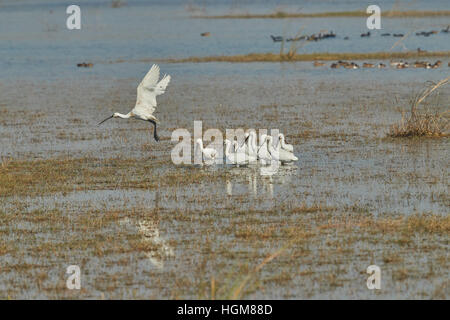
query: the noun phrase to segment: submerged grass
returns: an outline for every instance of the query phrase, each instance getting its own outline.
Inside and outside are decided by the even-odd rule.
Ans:
[[[81,191],[104,189],[145,189],[150,190],[162,187],[167,187],[187,185],[193,185],[202,181],[209,181],[213,178],[206,172],[202,170],[192,170],[185,174],[170,170],[163,173],[157,173],[153,172],[157,168],[163,166],[165,162],[156,160],[146,161],[139,159],[109,159],[105,160],[85,157],[77,159],[52,159],[27,161],[19,160],[3,159],[0,165],[0,198],[12,196],[33,196]],[[147,174],[151,171],[152,175]]]
[[[410,103],[411,105],[409,114],[402,113],[402,117],[399,123],[392,125],[388,134],[389,137],[441,137],[449,135],[446,131],[448,125],[448,120],[444,117],[448,112],[448,110],[444,112],[432,111],[428,107],[423,111],[418,111],[419,104],[422,102],[436,90],[440,87],[449,83],[450,76],[436,83],[430,82],[428,86],[420,93],[414,96]]]
[[[437,238],[448,235],[450,231],[450,217],[427,213],[415,214],[407,216],[376,217],[370,214],[351,212],[345,214],[317,215],[301,218],[292,226],[278,228],[279,237],[259,238],[254,238],[247,240],[256,246],[273,246],[275,242],[284,242],[286,245],[262,258],[262,262],[254,267],[240,264],[233,272],[223,272],[214,274],[210,279],[210,293],[205,292],[208,281],[203,279],[204,284],[199,286],[200,298],[240,299],[245,298],[259,290],[264,290],[264,285],[285,284],[292,284],[297,275],[302,276],[306,275],[310,278],[323,276],[319,269],[308,268],[297,272],[289,268],[294,258],[309,261],[312,253],[311,248],[319,242],[321,248],[314,251],[314,267],[336,263],[343,264],[354,255],[354,247],[363,246],[367,243],[382,245],[390,242],[391,250],[382,250],[383,261],[390,264],[395,271],[400,274],[403,267],[404,255],[415,246],[418,235],[428,238],[432,235]],[[342,286],[343,278],[334,274],[335,279],[329,283],[331,287]],[[313,225],[309,231],[305,232],[305,224],[311,217],[309,223]],[[272,269],[269,273],[262,274],[262,269],[267,265]],[[392,250],[392,246],[397,246],[405,249]],[[280,273],[274,275],[273,271],[278,269]],[[397,281],[406,281],[405,276]],[[443,263],[448,263],[446,258]],[[392,255],[393,251],[398,254]]]
[[[216,15],[211,16],[205,15],[200,15],[192,16],[192,18],[201,19],[273,19],[296,18],[312,18],[335,17],[368,17],[367,13],[363,11],[345,11],[331,12],[309,13],[290,13],[282,11],[276,11],[276,12],[265,14],[238,14]],[[450,11],[419,11],[415,10],[405,11],[394,11],[388,11],[383,17],[393,18],[426,17],[450,16]]]
[[[348,60],[362,60],[379,59],[383,60],[396,59],[403,59],[431,57],[450,57],[450,51],[440,51],[420,53],[416,51],[410,51],[406,52],[384,52],[362,53],[317,53],[299,54],[291,52],[285,54],[265,53],[253,53],[241,55],[223,56],[192,57],[180,59],[167,59],[163,62],[170,63],[191,63],[214,62],[231,62],[235,63],[240,62],[246,63],[251,62],[273,62],[296,61],[313,61],[318,60],[325,61]],[[141,60],[142,62],[146,62],[146,60]],[[115,61],[119,63],[123,61]]]

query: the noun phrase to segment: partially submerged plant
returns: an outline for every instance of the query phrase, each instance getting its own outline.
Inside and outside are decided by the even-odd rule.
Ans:
[[[114,8],[118,8],[122,7],[126,5],[126,2],[119,0],[113,0],[111,3],[111,7]]]
[[[423,112],[418,110],[419,104],[421,103],[437,89],[442,86],[448,84],[450,77],[448,77],[436,83],[430,81],[423,91],[413,97],[409,114],[402,113],[402,118],[399,123],[392,125],[388,134],[391,137],[438,137],[447,136],[446,130],[448,126],[448,120],[444,117],[448,112],[448,110],[444,112],[432,111],[427,106]]]
[[[6,169],[11,161],[11,159],[7,157],[3,157],[3,155],[0,160],[1,160],[0,164],[0,168],[5,169]]]

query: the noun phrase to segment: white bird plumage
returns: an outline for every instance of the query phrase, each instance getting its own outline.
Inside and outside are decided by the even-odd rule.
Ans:
[[[121,118],[125,119],[133,117],[133,118],[151,122],[154,126],[154,137],[156,141],[160,141],[157,133],[156,126],[159,121],[153,114],[157,106],[156,97],[164,93],[167,86],[171,79],[170,75],[166,75],[158,82],[160,74],[160,69],[158,65],[154,64],[137,87],[137,97],[135,107],[127,114],[116,113],[100,122],[99,125],[112,118]]]
[[[204,149],[202,140],[200,138],[196,140],[196,142],[194,152],[200,152],[199,156],[201,155],[203,160],[204,159],[206,162],[210,162],[215,160],[217,156],[217,150],[216,150],[212,148],[205,148]]]
[[[283,162],[287,162],[298,161],[298,159],[293,153],[282,148],[281,149],[281,144],[282,143],[278,142],[276,147],[274,147],[273,143],[273,139],[272,135],[267,137],[268,143],[268,150],[271,155],[272,159],[277,160]]]
[[[257,140],[256,133],[256,132],[252,130],[250,133],[246,133],[246,139],[248,139],[247,148],[247,153],[249,156],[257,159],[258,148],[256,140]]]
[[[224,159],[225,157],[226,164],[241,165],[245,165],[249,163],[256,162],[257,158],[253,156],[249,156],[246,151],[245,149],[239,147],[238,141],[233,141],[232,143],[229,139],[225,139],[225,148]]]
[[[262,134],[260,137],[260,141],[261,141],[258,148],[257,155],[260,160],[261,163],[263,164],[267,164],[271,162],[272,158],[271,154],[269,153],[268,146],[268,137],[266,134]]]
[[[281,148],[285,150],[293,153],[293,145],[289,144],[288,145],[285,141],[285,137],[284,134],[280,133],[279,134],[279,143],[281,143]]]

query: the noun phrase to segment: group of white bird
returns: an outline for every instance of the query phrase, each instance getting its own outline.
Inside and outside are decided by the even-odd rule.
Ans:
[[[228,164],[233,164],[240,165],[252,163],[259,161],[263,164],[270,164],[276,161],[283,163],[299,160],[293,153],[293,146],[286,143],[284,135],[280,133],[275,142],[271,135],[262,134],[260,137],[260,144],[257,143],[256,131],[250,131],[245,134],[245,142],[241,145],[236,141],[225,140],[224,162]],[[116,113],[100,122],[99,125],[112,118],[120,118],[124,119],[133,118],[150,122],[154,127],[154,140],[159,141],[157,133],[157,125],[158,121],[154,114],[157,106],[156,97],[164,93],[167,86],[171,79],[170,75],[166,75],[159,81],[160,69],[158,65],[154,64],[145,76],[137,88],[137,98],[134,108],[127,114]],[[217,150],[210,148],[203,148],[203,143],[201,139],[197,139],[196,144],[197,150],[201,151],[202,160],[206,162],[215,161],[218,156]]]
[[[260,135],[260,143],[257,142],[257,135],[255,131],[245,132],[245,141],[241,144],[235,140],[233,142],[227,139],[224,141],[225,150],[223,154],[223,161],[225,164],[238,165],[244,165],[259,162],[264,165],[271,164],[275,161],[277,162],[284,163],[298,161],[298,158],[294,154],[292,145],[286,143],[285,136],[281,133],[278,134],[278,139],[274,140],[273,136],[264,134]],[[203,148],[203,141],[197,138],[194,151],[199,156],[201,151],[202,160],[207,164],[211,164],[217,162],[219,153],[215,148]]]

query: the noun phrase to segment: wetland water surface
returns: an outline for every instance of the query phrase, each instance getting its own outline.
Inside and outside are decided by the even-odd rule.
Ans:
[[[6,16],[37,26],[46,21],[57,26],[49,30],[9,24],[9,32],[0,31],[0,96],[0,136],[2,164],[0,168],[0,298],[228,298],[237,295],[246,298],[448,298],[449,170],[449,139],[386,139],[389,126],[400,119],[399,107],[406,108],[412,93],[422,89],[425,81],[437,81],[448,76],[447,59],[441,69],[334,70],[312,67],[310,62],[288,63],[252,63],[160,64],[161,70],[174,78],[158,102],[160,143],[153,141],[151,128],[141,121],[111,120],[98,128],[97,123],[113,112],[127,112],[134,104],[136,86],[150,66],[135,59],[252,52],[245,45],[236,21],[190,20],[182,6],[147,5],[130,1],[128,7],[113,9],[99,5],[87,6],[87,17],[95,11],[98,21],[67,43],[69,34],[54,16],[65,6],[42,1],[32,6],[8,5],[0,8],[0,25]],[[185,127],[193,134],[193,121],[202,120],[204,131],[210,128],[279,129],[293,145],[300,162],[282,167],[274,175],[261,175],[260,167],[206,167],[174,166],[170,159],[172,130]],[[273,44],[265,37],[287,21],[248,21],[246,29],[264,38],[256,51],[270,51]],[[66,266],[78,264],[82,271],[82,290],[74,292],[66,289]],[[330,24],[336,32],[341,28],[357,34],[353,19],[311,19],[311,25]],[[382,290],[368,291],[366,268],[373,263],[382,269]],[[436,19],[389,19],[400,31],[412,22],[424,27],[442,23]],[[215,45],[205,45],[198,32],[225,29],[223,37],[211,38]],[[158,17],[148,30],[131,39],[128,34],[140,29],[146,14]],[[440,92],[438,110],[448,109],[450,93],[448,87]],[[252,270],[267,257],[282,248],[282,253],[256,273]],[[430,36],[430,50],[448,50],[448,44]],[[87,59],[95,62],[93,69],[78,69],[74,64]],[[250,283],[238,294],[236,288],[248,274],[252,274]],[[126,13],[127,28],[118,34],[113,31],[126,24],[121,15]],[[124,58],[125,62],[116,64],[103,62]],[[332,51],[349,51],[338,45]],[[213,278],[217,289],[210,291]]]

